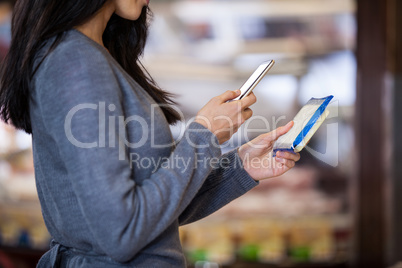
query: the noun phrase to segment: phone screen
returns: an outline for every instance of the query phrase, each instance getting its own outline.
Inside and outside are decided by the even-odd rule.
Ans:
[[[270,70],[274,63],[274,59],[269,61],[265,62],[260,65],[249,78],[242,86],[240,89],[241,91],[241,95],[233,100],[238,100],[243,98],[250,94],[251,92],[255,87],[261,80],[269,70]]]

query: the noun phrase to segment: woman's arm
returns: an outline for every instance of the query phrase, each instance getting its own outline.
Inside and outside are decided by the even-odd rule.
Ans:
[[[115,118],[125,116],[121,103],[122,99],[119,82],[105,57],[100,51],[78,43],[70,48],[56,49],[44,62],[35,79],[36,101],[46,127],[46,131],[57,144],[56,150],[63,162],[63,168],[67,174],[86,223],[95,241],[89,241],[98,245],[105,253],[116,261],[123,262],[130,260],[145,246],[159,235],[180,216],[202,186],[212,168],[209,164],[199,165],[201,161],[207,163],[212,159],[220,156],[220,148],[213,145],[218,143],[217,139],[208,129],[197,123],[191,123],[186,131],[189,137],[179,142],[167,161],[173,161],[178,157],[189,160],[189,166],[185,169],[168,164],[164,165],[140,184],[136,184],[134,171],[130,169],[129,156],[119,161],[121,138],[116,128],[111,132],[107,131],[105,141],[113,140],[116,146],[102,146],[98,143],[88,148],[74,144],[74,140],[89,144],[99,140],[99,129],[109,126],[110,121],[107,115],[104,122],[99,122],[99,109],[93,109],[88,106],[105,102],[106,106],[113,104]],[[76,112],[70,126],[65,127],[69,113],[78,107],[88,107]],[[57,184],[59,177],[53,177],[51,183]],[[191,146],[195,144],[205,146]]]
[[[260,135],[251,141],[241,146],[238,150],[234,150],[223,156],[216,168],[211,173],[197,195],[189,206],[182,214],[179,219],[181,224],[187,224],[207,216],[231,201],[240,196],[258,184],[259,180],[275,177],[280,175],[291,169],[300,158],[300,155],[288,152],[278,152],[276,157],[272,157],[272,149],[275,142],[280,136],[286,134],[293,127],[293,122],[289,122],[286,126],[280,127],[271,132]]]
[[[237,148],[221,156],[218,163],[214,164],[214,168],[197,194],[190,204],[180,216],[179,221],[180,225],[188,224],[201,219],[209,215],[218,210],[230,202],[244,194],[259,184],[259,183],[250,177],[248,173],[244,170],[242,161],[238,155]]]

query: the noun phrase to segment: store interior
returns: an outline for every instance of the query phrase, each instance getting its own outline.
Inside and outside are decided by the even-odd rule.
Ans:
[[[309,99],[334,95],[329,107],[330,114],[301,154],[301,159],[293,169],[281,176],[264,181],[257,187],[205,219],[181,227],[180,235],[188,266],[198,268],[237,267],[398,267],[398,261],[402,261],[401,213],[397,209],[401,201],[397,194],[402,185],[397,179],[402,173],[398,165],[401,151],[400,130],[396,120],[402,112],[396,101],[401,100],[401,44],[397,26],[401,27],[402,5],[398,0],[251,0],[151,0],[150,6],[153,13],[149,37],[142,63],[160,87],[174,94],[183,117],[181,122],[171,127],[174,138],[180,140],[186,125],[209,99],[226,91],[238,89],[261,62],[272,59],[276,61],[273,68],[254,90],[258,101],[253,107],[253,116],[229,141],[222,145],[222,154],[232,150],[261,134],[272,130],[289,122]],[[32,155],[31,136],[0,121],[0,267],[11,268],[34,267],[41,255],[49,248],[50,238],[43,221],[36,191]],[[0,2],[0,57],[4,58],[10,39],[11,4]]]

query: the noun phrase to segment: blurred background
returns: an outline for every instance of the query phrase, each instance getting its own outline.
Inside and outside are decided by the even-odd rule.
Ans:
[[[402,205],[396,193],[401,189],[401,171],[397,164],[401,147],[397,133],[401,133],[397,120],[402,114],[397,104],[401,97],[400,61],[401,44],[397,26],[402,26],[397,14],[402,15],[401,4],[398,0],[219,0],[151,0],[150,6],[154,14],[148,42],[143,60],[144,65],[162,88],[175,94],[179,109],[183,112],[185,121],[172,127],[174,138],[179,139],[185,124],[211,98],[226,91],[239,88],[262,61],[275,59],[276,64],[254,91],[259,101],[253,106],[254,116],[231,140],[222,146],[222,152],[227,152],[263,133],[287,123],[310,98],[335,95],[330,105],[330,115],[312,139],[295,168],[280,177],[261,182],[259,186],[206,219],[181,228],[181,240],[190,267],[390,267],[402,260],[402,240],[398,224],[402,224],[398,205]],[[0,267],[34,267],[39,258],[49,246],[50,237],[43,222],[35,187],[30,136],[0,122]],[[13,1],[0,1],[0,58],[4,58],[10,39],[10,23]]]

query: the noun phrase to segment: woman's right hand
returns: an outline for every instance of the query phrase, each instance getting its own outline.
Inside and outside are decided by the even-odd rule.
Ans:
[[[231,137],[245,121],[251,117],[253,112],[249,107],[256,102],[256,98],[253,92],[243,99],[229,102],[226,102],[235,98],[241,94],[240,89],[235,91],[227,91],[224,93],[211,99],[197,114],[195,121],[207,128],[216,136],[220,145],[231,138]]]

